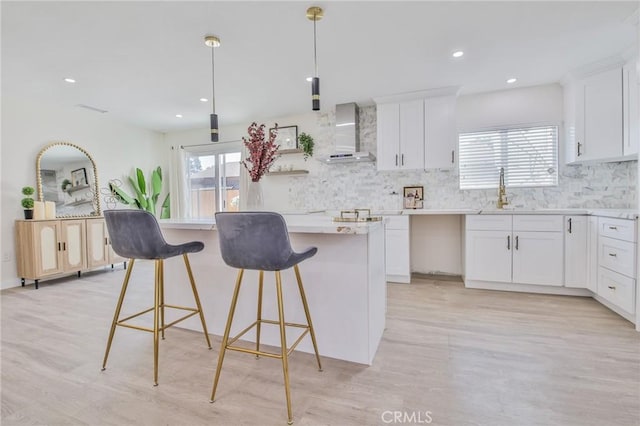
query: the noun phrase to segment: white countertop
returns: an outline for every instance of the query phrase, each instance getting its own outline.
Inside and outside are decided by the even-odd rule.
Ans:
[[[522,214],[533,215],[531,214],[546,215],[586,215],[608,217],[634,220],[639,218],[638,210],[630,209],[575,208],[542,208],[538,209],[524,208],[497,209],[493,208],[485,209],[464,209],[421,209],[403,210],[401,214],[408,215],[457,215],[480,214],[512,214],[510,215]]]
[[[371,230],[383,228],[383,222],[379,221],[375,222],[333,222],[332,217],[321,214],[282,214],[287,224],[288,231],[292,233],[346,234],[349,235],[357,235],[368,234]],[[210,230],[215,230],[215,219],[162,219],[158,221],[162,229]]]

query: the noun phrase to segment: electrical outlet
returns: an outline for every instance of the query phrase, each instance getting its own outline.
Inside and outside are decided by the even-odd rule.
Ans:
[[[4,252],[2,256],[2,262],[10,262],[11,260],[11,254],[7,252]]]

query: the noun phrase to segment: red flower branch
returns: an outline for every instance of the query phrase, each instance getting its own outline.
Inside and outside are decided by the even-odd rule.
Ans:
[[[258,125],[254,121],[248,128],[249,139],[242,137],[245,146],[249,152],[249,156],[241,162],[248,171],[253,182],[258,182],[263,175],[267,172],[277,157],[277,151],[280,146],[275,144],[275,140],[277,135],[277,124],[269,132],[269,138],[265,141],[265,124]],[[248,163],[252,163],[250,169]]]

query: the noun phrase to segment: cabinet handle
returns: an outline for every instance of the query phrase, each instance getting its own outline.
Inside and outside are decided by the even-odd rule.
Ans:
[[[614,286],[608,286],[608,288],[612,290],[616,290],[616,287]]]
[[[401,157],[401,165],[404,166],[404,154],[402,154]]]
[[[104,239],[104,242],[105,246],[108,245],[108,240],[106,236]]]
[[[613,257],[617,257],[617,254],[615,253],[609,253],[609,256]]]
[[[451,163],[454,164],[455,162],[455,150],[452,150],[451,153]]]
[[[571,233],[572,233],[572,218],[569,218],[568,221],[568,232]]]
[[[63,251],[66,251],[66,242],[63,242]]]
[[[398,156],[396,153],[395,158],[395,165],[398,166]]]
[[[61,251],[61,244],[62,243],[58,242],[58,251]]]
[[[510,250],[511,248],[511,241],[510,236],[507,236],[507,249]]]
[[[515,249],[518,250],[519,248],[519,238],[517,235],[515,238]]]
[[[581,151],[581,147],[582,145],[579,141],[577,144],[577,156],[581,156],[582,155]]]
[[[608,228],[611,230],[617,230],[617,227],[615,226],[609,226]]]

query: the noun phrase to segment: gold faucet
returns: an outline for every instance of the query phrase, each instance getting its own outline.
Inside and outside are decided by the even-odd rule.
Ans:
[[[504,180],[504,167],[500,167],[499,186],[498,197],[497,204],[497,208],[501,210],[504,206],[509,204],[508,199],[507,201],[506,190]]]

